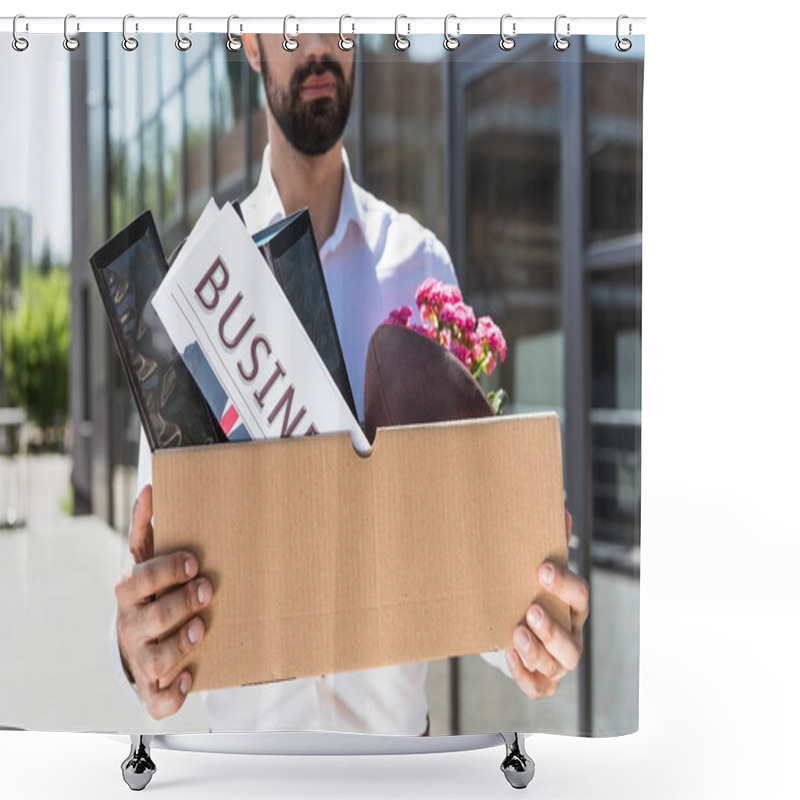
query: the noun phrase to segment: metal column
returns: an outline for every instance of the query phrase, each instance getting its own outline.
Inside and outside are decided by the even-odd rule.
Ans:
[[[573,37],[568,50],[562,53],[562,121],[561,168],[562,290],[565,370],[564,390],[565,426],[564,446],[567,504],[573,519],[573,533],[579,540],[577,551],[578,570],[587,581],[591,581],[592,501],[591,429],[589,418],[591,399],[591,351],[588,298],[584,267],[586,178],[585,141],[584,66],[585,44],[582,37]],[[592,650],[590,617],[584,628],[584,647],[579,669],[579,732],[584,735],[592,734]]]

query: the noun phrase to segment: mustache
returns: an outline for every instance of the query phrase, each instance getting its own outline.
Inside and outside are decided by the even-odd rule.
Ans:
[[[314,58],[298,67],[292,76],[290,83],[292,95],[298,95],[306,79],[312,76],[319,75],[329,72],[333,75],[337,83],[341,85],[345,83],[343,71],[340,64],[332,59],[326,58],[318,59]]]

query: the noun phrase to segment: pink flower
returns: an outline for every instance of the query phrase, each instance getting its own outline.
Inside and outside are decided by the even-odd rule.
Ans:
[[[507,345],[501,330],[488,315],[476,319],[472,307],[464,303],[461,291],[454,285],[448,285],[434,278],[427,278],[420,284],[415,295],[415,301],[423,321],[423,325],[409,324],[412,313],[408,305],[392,312],[387,322],[407,327],[441,344],[478,378],[481,372],[491,375],[499,363],[506,359]]]
[[[433,278],[427,278],[419,287],[415,296],[415,302],[420,311],[423,320],[435,321],[444,305],[460,303],[463,299],[458,286],[445,284]]]
[[[415,300],[417,307],[421,309],[423,305],[429,305],[430,303],[431,293],[439,282],[432,278],[427,278],[418,288],[416,293]]]
[[[504,361],[507,353],[507,348],[505,340],[501,330],[493,321],[491,317],[485,316],[479,319],[476,332],[477,338],[485,343],[487,349],[492,352],[498,357],[500,361]]]
[[[470,364],[470,350],[456,340],[451,340],[448,349],[464,365],[469,368]]]
[[[412,314],[412,309],[408,306],[404,306],[399,309],[393,310],[390,312],[389,317],[385,320],[384,324],[395,325],[403,327],[407,327],[410,318]]]
[[[461,303],[463,299],[460,289],[454,285],[450,285],[440,284],[440,295],[442,303],[453,303],[451,304]]]
[[[442,306],[439,317],[442,324],[453,327],[453,332],[461,338],[470,338],[475,330],[475,318],[473,310],[467,305],[462,302],[447,303]]]
[[[436,332],[433,328],[423,325],[412,324],[408,326],[408,328],[417,332],[429,338],[436,339]]]

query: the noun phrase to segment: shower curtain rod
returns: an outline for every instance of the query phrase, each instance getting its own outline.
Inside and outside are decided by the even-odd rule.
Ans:
[[[449,35],[500,34],[501,25],[506,36],[529,34],[553,34],[557,23],[560,36],[599,34],[614,35],[618,29],[618,17],[571,17],[567,15],[544,17],[516,17],[507,14],[502,17],[460,17],[448,14],[447,24],[444,17],[416,17],[401,15],[397,17],[359,17],[347,15],[341,17],[307,17],[303,16],[275,17],[230,17],[230,32],[234,35],[253,32],[283,34],[288,23],[288,33],[294,35],[309,32],[352,34],[357,33],[378,33],[411,36],[415,34],[444,34],[446,24]],[[19,15],[15,29],[18,35],[35,34],[65,34],[65,24],[71,37],[82,33],[117,32],[123,33],[123,17],[84,17],[71,14],[66,22],[64,17],[40,17]],[[198,17],[181,14],[179,24],[181,36],[203,33],[226,34],[229,29],[229,17]],[[138,17],[132,14],[127,21],[126,28],[129,35],[136,33],[175,33],[179,21],[174,17]],[[627,36],[645,33],[645,17],[623,17],[619,21],[621,34]],[[0,31],[11,34],[14,29],[14,17],[1,17]]]

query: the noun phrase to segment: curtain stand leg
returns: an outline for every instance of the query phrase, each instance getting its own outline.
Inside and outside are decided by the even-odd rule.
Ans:
[[[149,783],[157,768],[150,755],[150,746],[153,736],[149,735],[130,734],[131,748],[129,755],[121,765],[122,776],[127,785],[134,791],[139,791],[145,788]]]
[[[524,745],[524,736],[517,733],[502,733],[506,748],[506,756],[501,765],[501,769],[510,785],[515,788],[522,789],[526,787],[534,777],[535,767],[534,762],[526,752]]]

